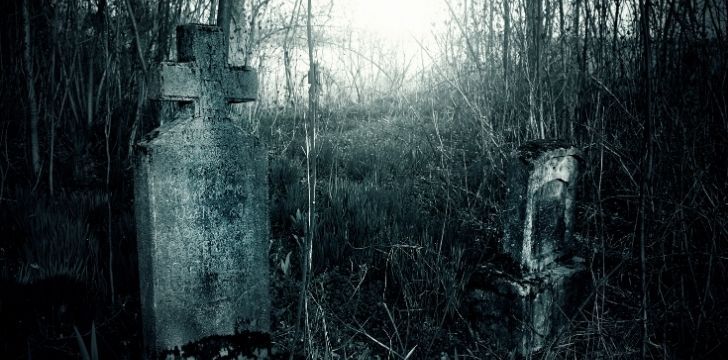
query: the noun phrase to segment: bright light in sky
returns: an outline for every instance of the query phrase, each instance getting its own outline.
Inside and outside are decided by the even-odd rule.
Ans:
[[[331,74],[336,73],[340,84],[350,81],[357,84],[356,89],[363,87],[389,89],[393,86],[400,90],[417,82],[409,80],[428,68],[435,59],[437,47],[435,37],[448,13],[445,0],[332,0],[333,7],[325,25],[332,36],[330,44],[320,44],[317,48],[317,56]],[[352,67],[356,67],[357,71],[352,71]]]
[[[394,42],[412,40],[412,37],[420,39],[429,35],[433,24],[443,15],[442,8],[443,0],[339,0],[342,7],[346,8],[347,17],[351,20],[351,24],[355,29],[371,33],[384,40]]]

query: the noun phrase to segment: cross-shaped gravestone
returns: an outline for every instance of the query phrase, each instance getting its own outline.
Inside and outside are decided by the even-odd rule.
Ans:
[[[269,327],[268,241],[269,229],[266,155],[258,140],[241,129],[239,122],[229,118],[228,104],[255,100],[257,81],[253,69],[230,67],[227,63],[227,45],[220,27],[204,25],[184,25],[177,28],[178,62],[164,62],[150,72],[148,83],[150,98],[163,101],[176,101],[171,112],[160,119],[161,126],[140,142],[135,165],[135,207],[137,223],[141,298],[144,334],[147,354],[153,354],[210,336],[230,335],[238,331],[267,331]]]
[[[149,95],[151,99],[185,102],[195,101],[195,116],[219,116],[227,110],[226,104],[254,101],[258,86],[255,71],[247,67],[230,67],[227,62],[227,43],[221,29],[217,26],[193,24],[177,27],[177,46],[178,62],[165,62],[160,64],[156,72],[153,72],[149,82]]]

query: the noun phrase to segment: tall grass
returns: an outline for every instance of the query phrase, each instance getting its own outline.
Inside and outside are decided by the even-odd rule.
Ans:
[[[487,199],[499,192],[488,185],[499,184],[499,173],[486,171],[488,160],[482,158],[473,137],[479,135],[457,126],[452,113],[437,114],[438,118],[422,125],[423,115],[409,112],[393,114],[382,110],[381,118],[332,116],[325,125],[327,130],[320,142],[316,240],[314,244],[316,279],[312,294],[316,311],[312,329],[313,343],[330,344],[329,353],[341,354],[341,347],[354,351],[390,352],[402,358],[409,354],[415,358],[450,345],[451,329],[460,333],[457,341],[466,342],[467,326],[461,307],[469,275],[485,252],[494,252],[497,241],[498,226],[494,203]],[[285,242],[300,238],[303,232],[298,216],[305,203],[301,154],[282,152],[273,157],[271,169],[272,217],[277,234]],[[288,251],[274,251],[273,257],[283,262]],[[288,145],[272,143],[273,154]],[[299,138],[290,148],[301,147]],[[324,355],[327,349],[313,349]],[[341,343],[347,335],[350,339]]]
[[[513,73],[508,86],[496,66],[473,78],[471,68],[454,68],[431,76],[432,84],[416,94],[400,95],[399,100],[358,111],[354,108],[325,116],[320,144],[315,268],[317,272],[320,331],[344,334],[356,340],[343,347],[363,342],[394,357],[402,357],[418,344],[415,355],[426,357],[436,344],[461,344],[461,350],[485,356],[508,353],[508,349],[472,328],[464,316],[467,279],[477,266],[495,258],[500,238],[500,211],[507,186],[504,175],[510,151],[523,141],[539,136],[540,127],[548,137],[565,137],[585,150],[585,167],[579,180],[576,230],[591,272],[592,286],[571,322],[542,354],[548,358],[577,357],[633,357],[639,352],[640,316],[640,260],[635,233],[639,212],[642,147],[641,119],[637,118],[636,84],[629,73],[594,72],[579,79],[579,85],[559,80],[566,70],[555,65],[549,72],[543,89],[545,109],[542,126],[532,127],[527,123],[528,83]],[[714,354],[726,341],[718,326],[726,310],[717,305],[728,298],[728,293],[718,285],[725,280],[728,197],[724,180],[728,166],[721,149],[728,146],[728,118],[723,110],[726,66],[724,61],[703,81],[677,73],[656,73],[653,115],[658,119],[650,140],[656,150],[645,195],[649,209],[646,268],[649,357],[680,357],[691,353]],[[302,139],[295,136],[270,139],[273,156],[272,181],[274,202],[273,220],[283,238],[297,232],[293,215],[304,206],[300,149]],[[271,133],[295,134],[295,118],[277,122]],[[362,293],[375,298],[364,307]],[[350,295],[333,295],[339,288]],[[334,344],[329,351],[341,353]],[[339,273],[350,273],[343,280]]]
[[[17,259],[18,263],[4,264],[4,276],[13,278],[17,283],[31,283],[38,280],[59,276],[64,276],[83,283],[92,283],[103,280],[98,266],[99,258],[99,245],[91,222],[94,215],[94,209],[101,209],[106,200],[102,194],[89,191],[62,194],[54,198],[38,195],[19,189],[10,200],[6,200],[3,217],[10,222],[5,224],[7,231],[6,235],[8,240],[14,242],[19,253],[12,258]]]

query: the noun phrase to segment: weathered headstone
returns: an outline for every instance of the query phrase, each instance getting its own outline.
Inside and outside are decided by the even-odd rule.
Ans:
[[[513,152],[507,171],[507,186],[506,205],[503,212],[504,234],[499,256],[494,257],[488,264],[484,264],[472,275],[468,285],[469,293],[468,299],[469,313],[476,321],[476,330],[499,346],[511,348],[521,357],[527,357],[544,348],[563,327],[575,304],[583,300],[583,262],[579,257],[583,244],[577,244],[572,234],[574,213],[575,191],[581,159],[580,151],[566,142],[551,140],[536,140],[524,144]]]
[[[556,140],[535,140],[524,144],[514,152],[507,173],[507,194],[504,223],[505,221],[503,251],[509,255],[525,269],[531,272],[543,270],[552,264],[557,256],[573,249],[572,236],[576,182],[579,170],[580,151],[567,143]]]
[[[519,323],[515,330],[517,351],[522,355],[530,354],[542,348],[549,337],[555,334],[563,324],[567,300],[573,298],[577,289],[572,280],[580,271],[580,263],[567,255],[573,255],[577,249],[572,235],[576,184],[581,156],[578,149],[565,142],[552,140],[535,140],[522,145],[513,154],[508,171],[504,237],[502,249],[521,269],[502,282],[515,296],[515,312]]]
[[[177,46],[178,62],[164,62],[151,71],[148,86],[151,99],[176,102],[160,121],[161,125],[140,143],[135,166],[135,208],[137,221],[141,299],[146,355],[154,354],[211,336],[231,335],[238,331],[269,331],[268,236],[269,232],[267,178],[267,158],[258,140],[241,129],[238,121],[228,118],[228,104],[255,100],[257,88],[256,74],[252,69],[227,66],[227,45],[220,27],[205,25],[184,25],[177,28]]]

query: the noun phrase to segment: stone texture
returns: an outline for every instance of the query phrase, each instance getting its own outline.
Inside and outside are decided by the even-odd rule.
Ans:
[[[502,244],[503,251],[508,254],[527,271],[542,271],[554,261],[556,255],[569,252],[573,249],[572,236],[576,182],[579,169],[580,151],[567,143],[556,140],[537,140],[525,144],[512,153],[512,160],[507,172],[507,187],[506,206],[504,213],[504,238]]]
[[[520,271],[509,278],[501,279],[515,296],[515,308],[519,309],[519,326],[515,329],[516,349],[520,355],[529,355],[543,348],[548,340],[561,329],[570,304],[566,301],[578,290],[578,282],[573,281],[582,270],[582,265],[573,259],[565,260],[575,249],[572,238],[576,183],[581,159],[580,151],[566,142],[555,140],[537,140],[526,143],[514,151],[508,173],[508,187],[506,201],[503,252],[520,266]]]
[[[475,320],[474,327],[483,338],[492,343],[496,344],[499,349],[508,348],[523,356],[535,353],[547,345],[558,333],[568,318],[583,300],[589,278],[582,261],[570,261],[553,267],[542,272],[532,273],[524,273],[511,269],[499,259],[495,262],[482,265],[471,277],[467,286],[469,290],[465,299],[467,315]]]
[[[270,307],[267,256],[269,233],[267,177],[267,158],[259,141],[240,128],[239,123],[228,117],[227,104],[254,99],[257,87],[254,71],[247,68],[234,68],[227,66],[225,43],[220,29],[214,26],[186,25],[178,28],[178,52],[180,63],[161,63],[148,79],[152,99],[181,101],[160,120],[161,126],[149,134],[140,142],[135,165],[135,204],[138,238],[140,282],[144,335],[148,355],[157,353],[208,337],[230,335],[238,331],[268,331]]]
[[[547,347],[567,322],[568,318],[582,301],[588,281],[583,260],[578,256],[581,246],[576,246],[572,237],[576,183],[581,160],[579,150],[566,142],[553,140],[539,140],[526,143],[514,151],[507,172],[507,185],[506,206],[503,212],[504,234],[500,253],[491,263],[482,265],[467,285],[471,289],[467,300],[470,315],[478,320],[475,326],[480,333],[499,345],[511,348],[518,357],[529,357]]]
[[[517,341],[515,348],[519,354],[524,355],[532,354],[547,346],[549,341],[554,338],[566,323],[569,316],[573,314],[573,309],[579,305],[585,284],[583,263],[570,261],[569,263],[555,265],[545,271],[528,274],[520,278],[508,280],[503,285],[511,288],[516,295],[515,299],[516,303],[514,308],[519,309],[521,315],[517,319],[519,323],[514,332],[514,337]]]
[[[188,102],[195,101],[195,116],[221,116],[229,110],[224,104],[254,101],[258,86],[256,72],[250,67],[232,67],[227,64],[227,52],[222,30],[215,26],[194,24],[177,27],[177,48],[178,62],[162,62],[150,73],[148,81],[148,94],[151,99]]]

